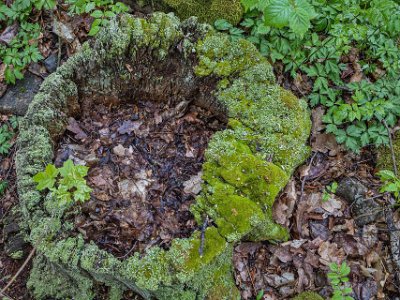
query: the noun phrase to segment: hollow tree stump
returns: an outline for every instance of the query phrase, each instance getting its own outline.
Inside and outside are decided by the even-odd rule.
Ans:
[[[309,148],[305,145],[311,126],[307,104],[276,84],[271,67],[250,42],[243,40],[232,42],[227,35],[215,32],[209,25],[200,24],[193,18],[182,23],[172,15],[156,13],[147,19],[141,19],[126,15],[120,16],[91,43],[84,45],[82,51],[74,56],[45,80],[21,123],[16,163],[20,204],[29,233],[30,242],[37,248],[37,254],[28,284],[37,300],[52,297],[58,299],[93,299],[95,295],[94,283],[99,282],[111,287],[110,298],[119,300],[124,290],[132,290],[146,299],[239,299],[239,294],[232,277],[232,256],[234,244],[242,240],[256,241],[265,240],[281,241],[288,238],[288,230],[274,223],[271,210],[275,197],[286,184],[292,172],[309,154]],[[126,99],[140,99],[163,101],[171,98],[192,103],[212,111],[227,123],[227,129],[218,132],[212,137],[205,154],[202,190],[191,210],[200,228],[207,216],[213,223],[204,231],[204,246],[200,238],[203,233],[198,229],[187,239],[174,239],[168,251],[154,245],[143,256],[138,253],[122,261],[92,243],[86,243],[81,235],[73,233],[73,226],[65,220],[65,212],[72,207],[57,207],[51,194],[44,194],[36,191],[32,176],[44,169],[45,165],[53,161],[55,147],[66,129],[68,117],[79,117],[96,104],[119,105]]]

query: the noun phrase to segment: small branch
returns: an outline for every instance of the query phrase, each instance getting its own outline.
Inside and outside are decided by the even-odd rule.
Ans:
[[[382,122],[386,128],[388,133],[390,149],[391,150],[391,154],[393,166],[393,169],[396,176],[398,175],[396,160],[394,151],[393,146],[392,138],[390,130],[386,122],[387,121],[383,119]]]
[[[205,240],[205,231],[207,227],[209,220],[208,216],[206,216],[205,220],[201,228],[200,245],[199,250],[199,254],[201,258],[203,255]]]
[[[0,292],[0,294],[3,294],[13,283],[18,277],[23,270],[24,270],[26,266],[32,258],[35,253],[36,248],[33,248],[24,262],[16,273],[8,283]]]
[[[400,268],[400,233],[394,222],[394,218],[392,209],[390,208],[386,210],[386,214],[385,214],[387,226],[389,233],[390,243],[390,247],[393,261],[397,270],[395,278],[399,284],[400,282],[399,274]],[[391,205],[395,204],[394,198],[390,197],[389,201]],[[397,285],[397,287],[400,292],[400,289]]]
[[[299,200],[299,202],[301,202],[303,198],[304,191],[305,185],[306,180],[307,182],[308,176],[309,175],[305,175],[302,180],[301,183],[301,192]],[[318,153],[319,152],[314,152],[314,154],[312,156],[308,165],[309,169],[310,169],[313,162],[315,158]]]
[[[14,299],[7,295],[1,292],[0,291],[0,296],[4,298],[4,300],[14,300]]]
[[[61,62],[62,48],[62,40],[60,36],[58,38],[58,51],[57,64],[57,68],[59,67]]]

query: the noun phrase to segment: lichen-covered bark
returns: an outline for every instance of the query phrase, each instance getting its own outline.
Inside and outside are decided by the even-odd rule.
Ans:
[[[198,24],[194,18],[181,23],[172,15],[156,13],[147,20],[125,15],[116,20],[91,44],[85,44],[81,52],[71,58],[44,82],[21,124],[16,163],[21,208],[30,231],[29,240],[37,249],[39,255],[35,260],[29,283],[37,300],[52,297],[58,299],[92,299],[94,295],[94,282],[101,282],[111,287],[110,298],[119,299],[122,291],[130,289],[148,299],[239,299],[239,294],[232,277],[232,255],[234,243],[243,240],[285,240],[289,236],[286,229],[274,223],[271,208],[277,194],[284,187],[295,167],[305,159],[310,149],[305,145],[310,129],[309,113],[304,102],[276,85],[270,65],[248,41],[240,40],[234,44],[227,36],[215,32],[207,25]],[[37,192],[32,177],[53,160],[54,147],[65,129],[67,117],[85,113],[93,105],[100,102],[115,105],[124,100],[138,97],[162,101],[189,101],[210,109],[227,122],[228,128],[214,135],[208,146],[204,168],[204,186],[192,209],[198,223],[202,224],[206,214],[218,225],[206,228],[203,255],[199,256],[200,232],[195,232],[189,239],[175,239],[168,251],[155,247],[149,249],[142,258],[137,253],[123,262],[91,243],[85,243],[82,237],[73,232],[73,225],[64,220],[64,214],[70,207],[57,205],[51,195]]]

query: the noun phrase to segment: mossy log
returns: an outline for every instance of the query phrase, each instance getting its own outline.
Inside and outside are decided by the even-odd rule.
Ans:
[[[276,85],[271,66],[249,41],[241,40],[232,43],[228,36],[215,32],[209,25],[199,24],[194,17],[182,23],[172,14],[155,13],[147,19],[135,18],[129,15],[122,15],[101,32],[93,42],[85,44],[80,52],[71,58],[45,80],[21,123],[16,164],[20,202],[25,224],[29,229],[29,240],[37,248],[37,254],[28,284],[37,300],[46,298],[86,300],[95,298],[94,284],[100,282],[111,287],[109,299],[120,299],[123,290],[132,290],[146,299],[239,299],[239,293],[234,284],[232,273],[232,258],[234,243],[244,240],[256,241],[263,240],[280,241],[288,238],[287,230],[273,222],[271,209],[274,199],[287,182],[292,172],[309,154],[309,149],[305,144],[309,135],[311,124],[306,103]],[[91,243],[86,243],[64,216],[72,207],[56,205],[52,195],[37,192],[32,177],[53,161],[56,144],[65,131],[68,117],[83,115],[95,104],[115,105],[136,99],[188,101],[213,111],[228,124],[228,129],[215,133],[206,151],[206,161],[203,169],[204,185],[191,210],[200,225],[207,215],[217,224],[206,229],[203,256],[199,254],[200,232],[196,230],[190,238],[174,240],[169,250],[153,247],[142,256],[137,253],[126,260],[120,260]]]

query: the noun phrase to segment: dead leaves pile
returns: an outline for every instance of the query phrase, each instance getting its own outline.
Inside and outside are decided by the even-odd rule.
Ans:
[[[394,276],[395,270],[390,258],[388,230],[384,219],[380,218],[360,227],[355,221],[356,217],[351,203],[333,194],[327,202],[322,201],[322,196],[326,186],[335,181],[350,177],[362,182],[368,188],[367,197],[378,194],[379,183],[374,176],[374,153],[366,148],[359,156],[348,152],[338,145],[333,137],[323,132],[324,127],[321,121],[323,111],[316,108],[313,112],[313,129],[311,140],[313,155],[306,164],[299,168],[274,205],[274,220],[290,229],[291,241],[276,245],[268,243],[242,243],[236,247],[234,256],[235,278],[244,299],[254,299],[260,291],[264,291],[263,300],[291,299],[300,292],[307,290],[315,291],[328,300],[332,292],[327,276],[330,263],[346,261],[351,268],[350,281],[354,292],[353,297],[360,300],[383,299],[398,294]]]
[[[214,132],[222,128],[222,124],[209,113],[195,106],[190,106],[187,111],[174,111],[181,105],[177,104],[165,104],[146,101],[140,102],[110,109],[100,105],[95,106],[91,112],[81,120],[70,119],[66,134],[61,142],[56,159],[58,165],[67,159],[73,159],[75,163],[90,166],[88,183],[93,190],[91,200],[82,206],[82,212],[74,220],[77,231],[103,248],[119,257],[125,257],[136,251],[143,252],[154,244],[168,248],[172,239],[188,237],[197,227],[188,208],[201,189],[201,169],[208,141]]]

